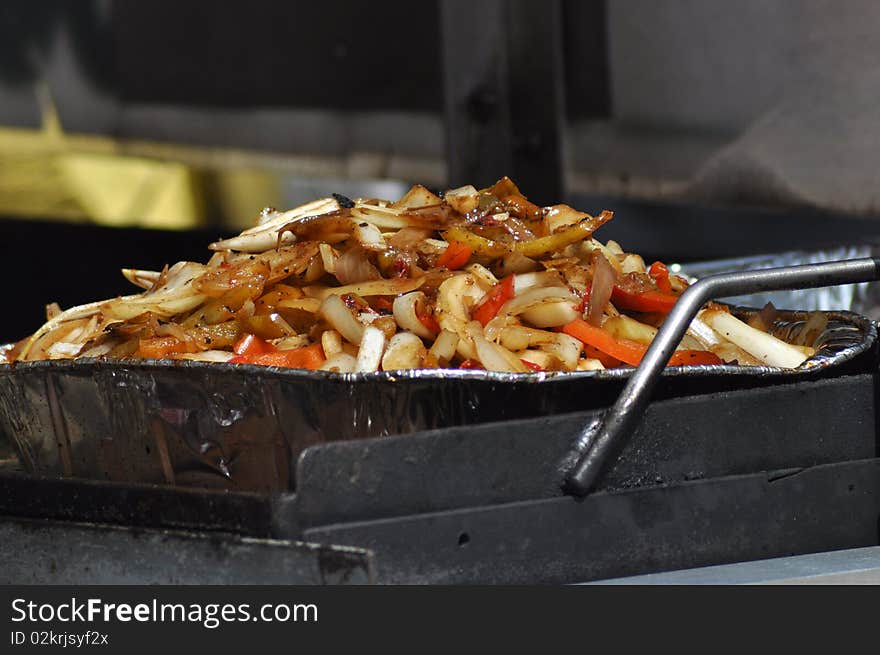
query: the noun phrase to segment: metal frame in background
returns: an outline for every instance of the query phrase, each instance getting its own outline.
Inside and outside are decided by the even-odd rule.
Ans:
[[[491,0],[475,3],[464,0],[441,0],[440,11],[444,85],[445,127],[449,186],[467,184],[487,186],[507,174],[528,190],[529,197],[539,204],[549,204],[564,196],[564,176],[562,147],[565,113],[561,0],[550,0],[538,3],[527,0]]]

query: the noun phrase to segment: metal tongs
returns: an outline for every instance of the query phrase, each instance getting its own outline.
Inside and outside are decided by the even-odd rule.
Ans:
[[[615,403],[596,420],[585,428],[575,440],[561,467],[564,480],[562,489],[570,495],[581,496],[588,494],[600,476],[606,463],[612,455],[620,452],[640,420],[662,371],[693,319],[705,303],[716,298],[771,291],[816,288],[880,280],[880,258],[862,258],[858,259],[707,276],[686,289],[664,321],[652,343]]]

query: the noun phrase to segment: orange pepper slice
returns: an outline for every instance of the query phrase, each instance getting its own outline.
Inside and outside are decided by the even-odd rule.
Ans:
[[[449,243],[448,248],[437,258],[436,265],[439,267],[444,267],[450,270],[460,269],[468,262],[473,252],[470,246],[463,243],[453,241]]]
[[[300,348],[288,350],[280,350],[270,343],[252,334],[247,334],[236,343],[233,349],[236,355],[228,361],[237,364],[247,364],[316,370],[323,364],[326,359],[320,343]]]
[[[624,363],[634,366],[638,366],[647,351],[648,347],[643,344],[634,341],[623,339],[617,339],[604,329],[592,325],[581,319],[576,319],[562,328],[563,332],[578,339],[588,346]],[[681,350],[674,353],[666,365],[673,366],[707,365],[724,363],[719,357],[709,351],[695,350]]]

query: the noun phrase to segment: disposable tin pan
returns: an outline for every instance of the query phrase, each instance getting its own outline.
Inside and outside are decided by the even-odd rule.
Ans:
[[[27,362],[0,366],[0,426],[11,439],[23,467],[39,474],[265,492],[295,489],[294,471],[297,458],[306,447],[323,442],[405,434],[420,430],[594,409],[612,404],[633,368],[578,372],[513,374],[471,370],[434,369],[352,374],[177,360],[122,360],[81,359]],[[829,324],[811,343],[819,352],[798,369],[728,365],[667,368],[657,397],[673,397],[863,372],[877,367],[877,330],[873,321],[852,312],[827,312]],[[771,332],[792,342],[805,332],[807,312],[781,311]],[[747,319],[755,310],[736,308],[733,313]]]

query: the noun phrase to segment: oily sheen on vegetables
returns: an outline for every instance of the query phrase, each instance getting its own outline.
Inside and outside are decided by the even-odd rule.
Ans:
[[[122,274],[142,292],[66,309],[48,305],[46,324],[5,352],[6,362],[78,358],[182,359],[308,369],[345,373],[422,368],[457,368],[515,372],[591,370],[638,365],[660,324],[688,284],[659,261],[648,264],[613,241],[600,241],[594,234],[613,217],[609,210],[594,216],[563,204],[540,208],[529,201],[509,178],[503,178],[490,188],[459,187],[438,195],[418,184],[398,201],[328,197],[285,212],[265,209],[252,228],[208,246],[213,253],[206,263],[180,262],[161,271],[125,269]],[[810,348],[784,343],[759,326],[745,324],[720,305],[709,304],[695,320],[668,364],[687,366],[727,363],[797,367],[813,354]]]

